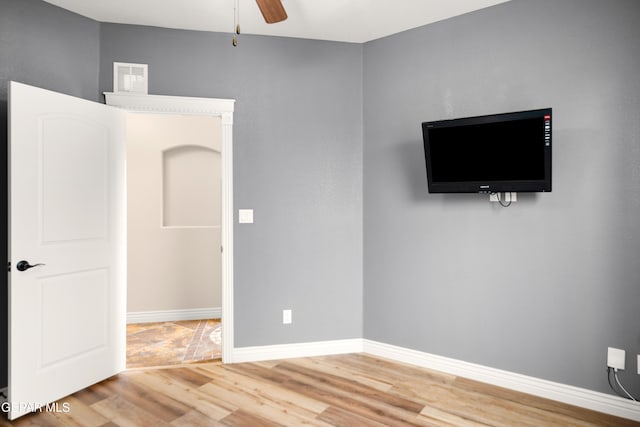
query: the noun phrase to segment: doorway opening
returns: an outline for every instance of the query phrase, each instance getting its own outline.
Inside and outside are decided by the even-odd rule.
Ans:
[[[152,367],[217,360],[221,358],[221,193],[221,117],[141,113],[127,115],[126,123],[127,147],[127,309],[128,315],[127,338],[127,367]]]
[[[105,93],[107,104],[125,109],[135,114],[128,114],[127,139],[137,132],[129,124],[133,122],[145,122],[138,131],[156,151],[145,155],[152,158],[151,166],[144,161],[136,166],[143,182],[153,175],[162,182],[154,186],[156,210],[154,219],[155,231],[138,233],[130,228],[129,244],[138,237],[144,248],[139,255],[129,256],[128,277],[133,286],[128,292],[128,329],[136,336],[128,347],[142,345],[145,350],[172,348],[164,356],[183,358],[180,364],[208,358],[222,358],[223,363],[231,361],[233,345],[233,259],[232,148],[233,100]],[[178,249],[164,259],[154,252],[163,245]],[[145,366],[169,365],[151,357]],[[173,121],[178,124],[179,131],[166,129],[166,124]],[[174,283],[174,287],[159,285],[167,279]],[[137,155],[144,157],[142,153],[128,153],[129,162]],[[147,263],[147,276],[137,270]],[[197,128],[205,129],[205,137],[197,136]],[[135,281],[142,278],[142,289],[135,288]],[[159,140],[172,132],[173,136],[163,143]],[[150,337],[152,341],[145,345],[143,340]],[[183,248],[197,249],[189,252]],[[131,163],[127,169],[131,174]],[[219,200],[217,208],[213,202]],[[155,174],[149,169],[156,168]],[[132,202],[140,202],[143,197]]]

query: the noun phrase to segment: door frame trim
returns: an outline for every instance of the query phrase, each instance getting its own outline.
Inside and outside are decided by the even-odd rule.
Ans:
[[[106,104],[133,112],[142,113],[196,115],[212,116],[221,118],[221,181],[222,185],[221,194],[221,266],[222,340],[222,363],[233,363],[234,340],[233,315],[233,227],[234,223],[233,194],[233,118],[235,99],[225,99],[155,95],[104,92]]]

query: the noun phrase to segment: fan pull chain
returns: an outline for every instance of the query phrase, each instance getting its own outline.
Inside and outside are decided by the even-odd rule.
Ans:
[[[235,0],[234,11],[234,19],[235,33],[233,37],[232,43],[234,47],[237,46],[238,42],[238,37],[237,37],[240,33],[240,23],[239,25],[240,15],[239,0]]]

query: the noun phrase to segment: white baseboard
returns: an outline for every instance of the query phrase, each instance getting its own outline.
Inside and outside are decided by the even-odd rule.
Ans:
[[[347,339],[341,340],[276,345],[233,348],[231,363],[253,362],[258,361],[306,357],[354,353],[362,352],[362,339]]]
[[[156,311],[134,312],[127,312],[127,323],[136,323],[159,322],[189,320],[212,319],[216,319],[221,318],[221,308],[216,308],[187,309],[181,310],[164,310]]]
[[[640,421],[640,403],[631,401],[620,397],[523,375],[431,354],[368,340],[363,340],[363,351],[369,354],[442,372],[479,381],[580,407],[633,420]]]

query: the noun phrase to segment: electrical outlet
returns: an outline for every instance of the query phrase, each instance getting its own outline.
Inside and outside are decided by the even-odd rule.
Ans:
[[[283,324],[291,324],[292,322],[292,310],[290,309],[284,309],[282,313],[283,316],[282,320]]]
[[[625,350],[618,349],[610,347],[609,346],[607,356],[607,366],[619,370],[625,370]]]

